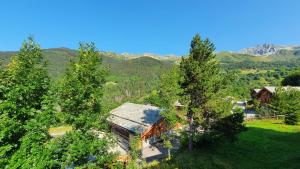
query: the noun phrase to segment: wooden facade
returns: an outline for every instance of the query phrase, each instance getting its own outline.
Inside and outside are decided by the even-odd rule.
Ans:
[[[264,88],[256,95],[256,99],[262,103],[262,104],[266,104],[271,102],[271,98],[273,97],[273,93],[268,90],[265,88]]]
[[[130,131],[116,124],[112,123],[110,123],[110,128],[112,132],[126,140],[129,140],[130,135]]]
[[[168,131],[167,125],[164,119],[162,117],[159,121],[149,128],[149,130],[144,131],[141,135],[141,139],[144,140],[146,140],[154,136],[158,137],[162,133]]]

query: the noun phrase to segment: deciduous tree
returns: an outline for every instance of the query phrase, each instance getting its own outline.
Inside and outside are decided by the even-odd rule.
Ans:
[[[15,151],[20,147],[23,137],[27,132],[26,126],[28,122],[35,118],[42,107],[42,100],[48,91],[50,80],[47,73],[39,45],[34,42],[33,38],[29,37],[27,41],[25,41],[17,55],[13,57],[13,58],[9,64],[0,74],[0,140],[0,156],[1,160],[0,168],[6,165],[8,161]]]

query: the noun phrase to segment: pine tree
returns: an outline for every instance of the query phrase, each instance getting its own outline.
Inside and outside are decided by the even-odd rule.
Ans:
[[[188,116],[190,129],[189,134],[189,149],[192,150],[192,139],[195,132],[195,127],[201,125],[205,131],[209,128],[210,124],[210,119],[214,116],[209,109],[208,103],[214,94],[218,92],[222,84],[221,84],[219,64],[216,60],[216,56],[214,52],[215,48],[214,44],[207,39],[202,40],[198,34],[192,39],[191,45],[190,52],[188,57],[182,59],[180,66],[183,78],[181,84],[181,88],[183,89],[184,95],[189,98],[188,110],[187,115]]]

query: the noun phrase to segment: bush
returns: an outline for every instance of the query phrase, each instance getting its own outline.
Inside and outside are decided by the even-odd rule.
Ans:
[[[226,117],[219,119],[212,127],[212,131],[214,131],[214,132],[222,135],[231,140],[233,140],[235,139],[235,135],[244,130],[245,130],[245,127],[243,123],[244,119],[244,114],[240,112],[238,113],[234,113]]]
[[[215,121],[208,132],[201,133],[197,135],[195,135],[193,139],[195,146],[199,147],[208,146],[213,144],[225,138],[229,140],[229,141],[233,141],[236,139],[236,135],[246,129],[243,123],[244,121],[244,114],[242,113],[234,113],[230,115]]]
[[[282,80],[282,85],[285,86],[300,86],[300,69],[294,71]]]
[[[286,114],[284,119],[284,123],[290,125],[296,125],[298,120],[297,113],[290,113]]]

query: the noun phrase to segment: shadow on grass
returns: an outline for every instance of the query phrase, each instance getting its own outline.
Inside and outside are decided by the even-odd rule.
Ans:
[[[282,122],[274,122],[271,124],[285,124]]]
[[[237,141],[231,142],[224,140],[220,140],[213,145],[207,146],[201,146],[202,148],[195,149],[191,152],[187,150],[183,150],[173,155],[173,159],[170,161],[163,162],[156,166],[151,168],[166,168],[199,169],[203,168],[208,169],[263,169],[300,169],[300,132],[294,132],[287,130],[286,132],[282,132],[275,130],[253,127],[248,127],[248,130],[239,134]]]

